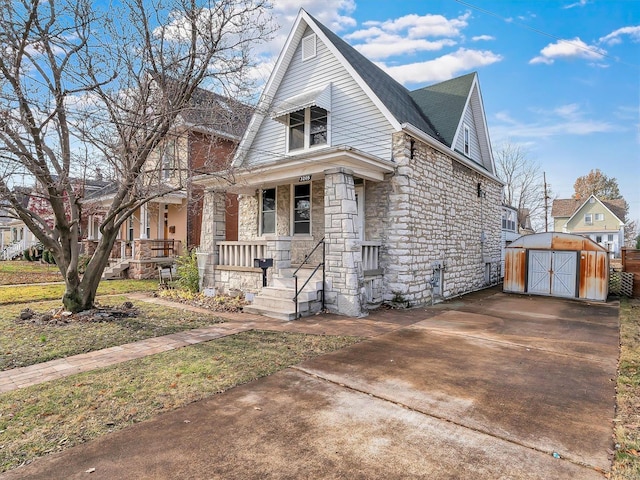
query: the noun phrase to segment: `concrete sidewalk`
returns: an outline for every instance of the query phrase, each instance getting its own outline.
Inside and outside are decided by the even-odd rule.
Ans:
[[[602,479],[610,464],[619,330],[617,304],[594,304],[542,297],[509,296],[491,289],[428,309],[378,311],[366,319],[349,319],[326,316],[276,326],[326,333],[360,327],[373,338],[163,415],[0,475],[0,479],[28,478],[33,479],[240,479],[259,478],[282,479],[452,479]]]
[[[322,317],[322,322],[315,317],[302,319],[296,322],[288,322],[270,319],[262,316],[229,312],[215,312],[202,308],[141,294],[129,294],[131,299],[209,315],[213,314],[225,320],[225,323],[184,331],[90,352],[0,372],[0,393],[6,392],[84,372],[191,345],[254,329],[317,334],[374,336],[398,328],[404,323],[392,323],[379,320],[354,320],[331,316]]]

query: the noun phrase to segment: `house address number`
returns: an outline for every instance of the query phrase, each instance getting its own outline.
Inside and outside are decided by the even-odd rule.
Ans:
[[[304,175],[299,177],[299,182],[307,182],[311,180],[311,175]]]

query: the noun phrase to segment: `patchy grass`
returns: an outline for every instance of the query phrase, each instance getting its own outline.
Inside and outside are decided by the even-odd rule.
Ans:
[[[214,324],[222,321],[214,314],[208,315],[141,302],[132,302],[139,310],[138,316],[133,318],[124,318],[102,322],[81,322],[73,321],[65,325],[40,325],[16,322],[17,317],[26,304],[5,305],[0,311],[0,370],[5,370],[110,347],[153,337]],[[61,303],[53,301],[27,304],[33,311],[42,312],[58,309]],[[128,300],[125,296],[115,296],[102,299],[101,303],[111,305],[119,305]]]
[[[621,340],[621,347],[618,378],[617,383],[617,408],[614,432],[616,447],[610,478],[616,480],[628,480],[640,478],[640,300],[633,300],[622,299],[620,308]]]
[[[65,290],[64,284],[53,284],[49,285],[31,285],[11,286],[0,286],[0,305],[48,300],[58,300],[62,298]],[[123,279],[121,280],[112,280],[100,282],[97,292],[97,296],[123,294],[135,292],[145,292],[156,291],[158,288],[158,280],[137,280]]]
[[[56,282],[62,281],[62,276],[56,266],[51,264],[45,264],[38,262],[33,262],[16,260],[14,261],[0,261],[0,285],[30,284],[31,283]]]
[[[360,340],[353,337],[334,337],[251,331],[125,363],[3,394],[0,398],[0,431],[2,435],[0,454],[0,471],[6,471],[40,456],[70,447],[149,418],[159,413],[172,410],[290,366],[312,357],[341,348]]]

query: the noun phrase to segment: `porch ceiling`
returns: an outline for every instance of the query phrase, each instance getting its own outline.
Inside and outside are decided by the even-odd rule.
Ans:
[[[382,181],[385,174],[394,172],[395,163],[389,160],[384,160],[349,147],[333,147],[282,158],[274,162],[258,165],[252,168],[245,168],[227,172],[219,172],[214,176],[203,175],[195,178],[194,182],[209,188],[224,190],[229,192],[242,193],[261,186],[300,182],[302,177],[310,177],[311,180],[324,179],[324,171],[333,168],[346,168],[353,171],[355,177],[361,178],[372,181]]]

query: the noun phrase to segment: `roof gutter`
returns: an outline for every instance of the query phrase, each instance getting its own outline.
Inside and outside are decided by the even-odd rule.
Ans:
[[[442,153],[443,153],[451,157],[455,160],[474,171],[494,181],[498,182],[501,186],[505,186],[505,182],[479,165],[472,161],[466,157],[451,149],[441,142],[435,139],[410,123],[404,123],[401,125],[402,131],[426,143]]]

